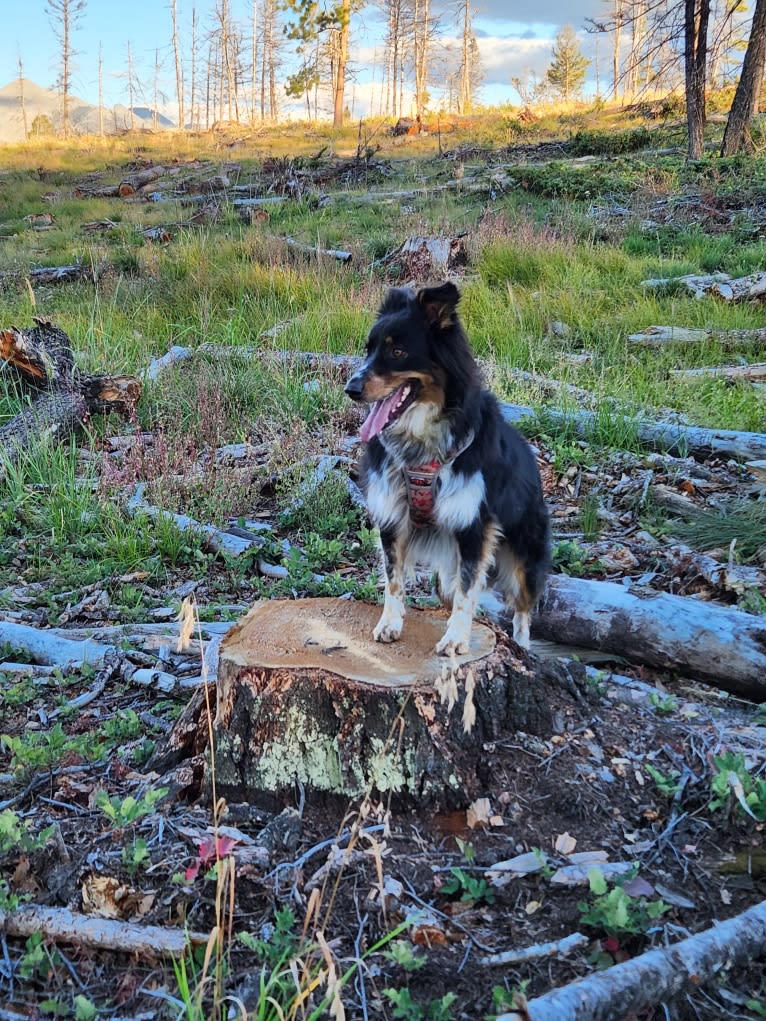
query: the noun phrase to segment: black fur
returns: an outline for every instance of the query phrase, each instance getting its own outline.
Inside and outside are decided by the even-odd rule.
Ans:
[[[386,607],[375,637],[386,642],[399,637],[396,619],[399,581],[407,561],[429,559],[429,550],[438,549],[439,586],[447,600],[462,601],[463,612],[475,612],[475,599],[467,596],[483,582],[485,572],[503,588],[509,606],[515,610],[514,636],[528,644],[528,614],[539,596],[549,565],[549,526],[536,461],[528,442],[503,419],[497,400],[482,384],[479,371],[456,311],[459,295],[455,285],[448,283],[417,292],[396,288],[388,292],[369,335],[364,364],[350,379],[345,390],[354,400],[385,403],[385,397],[403,386],[410,387],[400,405],[406,409],[366,442],[361,472],[371,515],[380,528],[387,581]],[[446,464],[434,483],[434,520],[424,528],[417,528],[411,519],[402,468],[421,465],[434,459]],[[465,651],[465,629],[456,624],[440,652]],[[453,567],[445,567],[448,551],[457,552]],[[468,509],[464,492],[480,494]],[[387,615],[395,621],[391,627],[383,626]]]

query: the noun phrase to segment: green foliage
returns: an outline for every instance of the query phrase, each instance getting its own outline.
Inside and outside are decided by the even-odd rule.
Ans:
[[[131,874],[137,872],[139,868],[145,867],[150,861],[150,854],[146,840],[142,838],[137,838],[123,847],[122,854],[122,860]]]
[[[726,752],[713,756],[713,764],[715,771],[711,784],[712,797],[708,804],[711,811],[725,809],[728,813],[735,802],[740,811],[760,821],[766,820],[766,778],[753,776],[747,767],[744,752]]]
[[[766,546],[766,516],[757,501],[738,500],[714,510],[700,512],[691,522],[674,525],[674,532],[687,543],[698,549],[703,550],[734,544],[734,549],[739,560],[746,563],[756,560]]]
[[[42,114],[38,114],[34,118],[31,124],[29,134],[30,138],[49,138],[55,136],[55,129],[52,120],[48,115]]]
[[[607,156],[616,156],[646,148],[652,144],[652,133],[644,126],[638,128],[620,132],[586,131],[582,130],[577,132],[567,145],[567,150],[572,156],[577,157],[588,155]]]
[[[675,795],[679,789],[678,780],[681,774],[678,770],[672,769],[665,774],[647,762],[643,767],[649,775],[654,781],[659,791],[663,794],[671,797]]]
[[[526,992],[531,980],[523,979],[517,986],[513,986],[510,990],[504,986],[497,985],[493,986],[492,993],[493,1012],[485,1017],[485,1021],[493,1021],[497,1016],[517,1009],[520,1003],[525,1002]]]
[[[24,953],[19,963],[18,972],[21,977],[27,980],[48,981],[51,975],[61,964],[61,956],[55,947],[50,947],[46,944],[42,933],[35,933],[26,940]]]
[[[51,826],[43,829],[36,837],[29,832],[29,823],[21,820],[17,813],[10,809],[5,809],[0,814],[0,855],[12,852],[29,853],[42,848],[53,834],[55,827]]]
[[[580,902],[578,906],[581,913],[581,923],[611,935],[628,934],[644,934],[657,919],[670,910],[670,906],[660,899],[650,900],[646,896],[632,897],[622,887],[628,881],[623,876],[610,890],[603,873],[596,869],[591,869],[588,874],[590,891],[594,895],[591,903]]]
[[[393,1003],[392,1017],[401,1021],[449,1021],[452,1017],[452,1005],[458,997],[453,993],[446,993],[441,997],[424,1004],[419,1003],[413,1000],[408,987],[400,989],[385,988],[382,993]]]
[[[555,568],[562,573],[574,577],[581,577],[589,573],[597,572],[600,566],[598,562],[588,563],[589,554],[587,549],[581,545],[576,539],[568,540],[555,541],[552,550],[552,561]]]
[[[416,955],[411,942],[406,940],[394,940],[383,954],[384,957],[403,969],[408,972],[413,972],[418,970],[426,964],[426,957],[423,955]]]
[[[678,709],[678,703],[676,697],[670,694],[663,694],[659,692],[652,692],[649,697],[649,702],[660,715],[671,715]]]
[[[139,801],[131,795],[124,798],[117,796],[110,797],[105,790],[98,790],[94,798],[94,804],[104,813],[116,829],[122,829],[134,824],[147,815],[152,814],[155,810],[157,803],[163,799],[168,793],[168,788],[162,787],[148,790]]]
[[[565,101],[575,97],[581,90],[585,80],[587,68],[592,62],[582,54],[575,30],[571,25],[566,25],[555,37],[552,52],[553,60],[546,72],[546,78],[553,91]]]
[[[494,902],[495,891],[487,880],[472,875],[460,867],[450,867],[451,878],[444,882],[440,891],[448,896],[458,895],[461,901],[490,904]]]

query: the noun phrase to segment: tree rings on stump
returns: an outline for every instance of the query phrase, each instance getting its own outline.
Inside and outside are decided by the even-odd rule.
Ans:
[[[309,790],[355,798],[368,793],[390,795],[401,804],[426,803],[435,807],[457,807],[479,794],[487,786],[487,744],[518,730],[543,736],[551,734],[551,715],[542,674],[556,668],[532,660],[500,631],[475,622],[470,654],[449,660],[434,654],[434,647],[446,628],[446,615],[441,611],[408,610],[401,641],[388,645],[376,643],[371,635],[381,607],[340,599],[307,599],[294,601],[266,601],[256,604],[222,643],[219,661],[214,739],[216,794],[231,800],[253,800],[294,791],[297,782]]]

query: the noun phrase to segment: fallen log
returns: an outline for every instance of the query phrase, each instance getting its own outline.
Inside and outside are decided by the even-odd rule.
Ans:
[[[26,277],[32,285],[46,285],[85,280],[93,281],[95,277],[92,266],[88,264],[76,263],[75,264],[53,267],[41,267],[32,269],[25,273],[13,270],[0,272],[0,281],[8,279],[22,279]]]
[[[762,617],[692,598],[661,593],[636,593],[619,584],[556,575],[550,577],[532,624],[533,634],[538,637],[611,652],[630,661],[674,672],[710,683],[724,690],[757,703],[766,702],[766,620]]]
[[[732,366],[718,366],[671,370],[671,375],[682,378],[710,377],[717,378],[755,380],[766,379],[766,362]]]
[[[99,668],[104,666],[105,658],[115,652],[114,645],[106,645],[91,639],[73,640],[61,637],[50,630],[42,630],[13,622],[0,621],[0,644],[24,651],[27,657],[34,663],[62,667],[78,668],[85,664]]]
[[[245,552],[255,544],[255,540],[241,537],[218,529],[211,525],[205,525],[188,516],[167,511],[147,503],[144,498],[145,483],[139,483],[134,494],[127,503],[127,509],[134,514],[141,512],[152,518],[165,518],[173,521],[179,530],[200,533],[207,548],[215,552],[223,552],[231,556],[237,556]]]
[[[703,459],[715,455],[742,460],[760,460],[766,458],[766,434],[722,429],[711,429],[668,421],[637,418],[628,415],[624,418],[634,426],[637,438],[646,447],[680,455]],[[577,435],[587,439],[592,436],[598,422],[598,414],[585,410],[566,412],[546,407],[544,411],[545,416],[556,425],[572,427]],[[501,409],[506,420],[514,422],[536,417],[536,411],[531,407],[501,402]]]
[[[650,951],[640,956],[593,974],[519,1005],[518,1009],[498,1016],[495,1021],[620,1021],[686,992],[690,992],[719,975],[722,970],[745,964],[762,956],[766,945],[766,900],[741,914],[673,945]]]
[[[451,661],[434,655],[434,647],[446,626],[446,614],[410,610],[401,641],[388,646],[375,643],[371,635],[380,607],[336,598],[259,602],[223,640],[219,652],[214,728],[215,792],[229,800],[278,799],[298,781],[309,791],[355,799],[371,792],[388,793],[398,804],[465,806],[485,788],[488,768],[487,743],[517,729],[539,735],[551,734],[552,721],[546,687],[553,684],[577,698],[585,676],[583,665],[531,658],[497,629],[475,623],[470,654]],[[190,737],[188,721],[181,740],[171,735],[158,744],[156,758],[164,763],[166,745],[175,757],[177,746],[200,748],[207,744],[207,727],[203,719],[197,736]]]
[[[708,294],[712,294],[727,302],[762,301],[766,295],[766,273],[759,272],[738,278],[732,278],[729,274],[719,272],[706,275],[691,274],[672,278],[655,278],[642,281],[642,286],[656,291],[673,292],[683,289],[687,290],[698,300]]]
[[[0,911],[0,931],[8,936],[25,938],[40,933],[48,940],[137,955],[142,959],[151,959],[159,955],[182,955],[195,945],[205,945],[210,935],[191,930],[140,924],[78,913],[65,908],[53,908],[36,905],[22,905],[11,911]]]
[[[159,165],[150,167],[123,178],[118,187],[118,195],[123,198],[132,196],[140,189],[164,176],[168,172],[165,167]]]
[[[15,463],[23,452],[42,438],[61,440],[69,435],[93,414],[116,411],[125,417],[133,417],[141,392],[141,383],[134,376],[104,376],[84,374],[76,367],[69,337],[47,319],[35,317],[35,326],[26,330],[14,328],[0,330],[0,358],[25,386],[35,392],[36,399],[0,429],[0,449],[6,463]]]
[[[766,328],[744,329],[719,329],[714,327],[701,329],[654,325],[643,331],[628,336],[628,341],[636,345],[649,346],[659,346],[678,343],[682,344],[701,343],[712,341],[727,347],[735,347],[751,345],[766,345]]]
[[[352,261],[353,257],[352,253],[344,250],[332,249],[323,249],[319,247],[300,243],[291,238],[286,238],[285,242],[288,248],[306,256],[318,258],[322,257],[338,261],[344,264],[348,264]]]

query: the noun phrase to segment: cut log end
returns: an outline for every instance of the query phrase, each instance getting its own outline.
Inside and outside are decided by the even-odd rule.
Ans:
[[[502,633],[479,623],[474,625],[472,651],[452,662],[433,655],[433,647],[446,628],[446,616],[431,611],[410,611],[401,641],[389,646],[376,644],[371,637],[380,607],[342,600],[311,599],[258,603],[222,644],[219,663],[216,717],[214,723],[216,793],[231,800],[280,799],[300,784],[308,791],[351,798],[372,794],[389,795],[398,805],[461,806],[484,791],[492,773],[486,745],[519,730],[546,737],[553,730],[546,679],[565,681],[555,675],[565,669],[555,663],[537,663]]]

